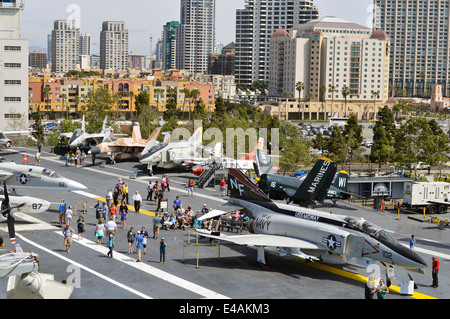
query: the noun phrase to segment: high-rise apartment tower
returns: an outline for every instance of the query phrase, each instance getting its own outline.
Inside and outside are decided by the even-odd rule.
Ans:
[[[374,29],[384,29],[391,41],[390,76],[390,84],[396,93],[403,92],[408,96],[418,95],[422,96],[431,93],[431,87],[433,83],[441,84],[446,95],[450,95],[450,58],[449,23],[449,0],[374,0]]]
[[[216,39],[215,32],[215,16],[216,0],[181,0],[180,24],[177,28],[177,37],[176,64],[177,68],[187,70],[194,74],[206,72],[208,67],[208,54],[214,52]]]
[[[271,37],[275,31],[281,28],[286,30],[295,26],[319,18],[318,8],[313,4],[313,0],[246,0],[245,9],[238,9],[236,15],[236,55],[235,70],[236,82],[246,85],[249,85],[256,81],[268,81],[269,50],[269,45]]]
[[[119,71],[128,69],[129,61],[128,50],[129,42],[128,31],[125,27],[125,22],[119,21],[105,21],[102,25],[102,30],[100,36],[100,67],[102,70],[109,69]]]
[[[60,73],[64,73],[72,70],[76,70],[79,62],[79,38],[80,30],[76,26],[75,20],[56,20],[54,23],[54,29],[52,30],[51,45],[52,72]]]

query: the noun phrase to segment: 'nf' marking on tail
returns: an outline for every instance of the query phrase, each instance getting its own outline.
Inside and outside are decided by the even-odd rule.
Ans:
[[[339,187],[345,187],[346,183],[346,179],[344,178],[339,178]]]
[[[330,166],[331,162],[327,161],[324,161],[324,162],[313,182],[309,188],[308,192],[310,193],[314,193],[317,187],[324,176],[328,170]]]
[[[230,179],[230,183],[233,189],[237,189],[239,191],[240,195],[241,197],[244,191],[244,185],[237,182],[235,179],[231,178]]]

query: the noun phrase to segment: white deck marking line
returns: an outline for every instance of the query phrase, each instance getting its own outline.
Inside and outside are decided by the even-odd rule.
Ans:
[[[44,247],[20,235],[16,233],[17,237],[31,245],[35,246],[35,247],[48,253],[61,259],[82,269],[89,272],[94,275],[99,277],[115,285],[136,295],[145,299],[154,299],[140,292],[104,275],[85,266],[68,258],[63,256]]]
[[[162,280],[180,287],[193,292],[206,298],[211,299],[230,299],[225,296],[211,290],[198,285],[149,265],[144,262],[137,263],[136,260],[127,255],[114,251],[113,254],[113,259],[120,261],[128,265],[138,269],[148,274],[156,277]],[[77,243],[86,247],[102,253],[106,255],[109,249],[103,246],[100,246],[93,242],[87,239],[83,239],[79,241],[74,238],[73,243]],[[57,234],[63,236],[63,234],[58,230]]]

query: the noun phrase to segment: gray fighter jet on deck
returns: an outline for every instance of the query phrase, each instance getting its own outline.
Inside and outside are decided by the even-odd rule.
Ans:
[[[54,171],[50,169],[38,166],[24,165],[17,164],[13,162],[0,163],[0,181],[5,181],[9,188],[33,188],[61,190],[86,190],[87,187],[78,182],[66,178]]]
[[[392,238],[387,231],[361,218],[338,215],[306,208],[277,203],[273,201],[241,172],[235,169],[229,169],[228,188],[229,202],[203,216],[198,220],[203,220],[239,210],[245,212],[250,218],[248,228],[250,235],[234,235],[213,234],[207,231],[197,230],[200,235],[235,244],[257,247],[257,259],[262,265],[266,263],[264,253],[265,247],[278,248],[281,256],[290,255],[308,261],[335,264],[344,264],[356,262],[357,264],[367,266],[377,261],[388,267],[388,272],[392,275],[394,264],[411,271],[421,272],[427,265],[423,259],[415,252],[407,248]],[[321,177],[318,173],[315,183],[320,183]]]

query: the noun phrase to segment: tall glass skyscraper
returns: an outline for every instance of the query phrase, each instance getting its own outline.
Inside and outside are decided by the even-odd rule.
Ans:
[[[245,9],[237,9],[236,18],[236,57],[235,70],[236,82],[245,85],[249,85],[256,81],[268,81],[269,49],[270,39],[274,32],[281,28],[286,30],[295,26],[319,18],[318,8],[313,4],[313,0],[245,0]]]
[[[162,37],[162,67],[164,70],[168,70],[176,68],[176,39],[177,41],[176,33],[177,27],[181,24],[176,21],[172,21],[167,23],[163,28]]]
[[[194,74],[197,73],[204,73],[208,68],[208,54],[213,53],[216,41],[215,26],[215,16],[216,0],[181,0],[180,24],[177,28],[177,35],[176,64],[177,68],[187,70]]]
[[[408,96],[418,95],[422,96],[431,93],[432,84],[442,84],[443,91],[450,95],[450,63],[449,56],[450,52],[449,29],[449,0],[374,0],[374,29],[383,29],[388,35],[391,40],[390,75],[390,83],[395,89],[396,93],[403,92]]]

